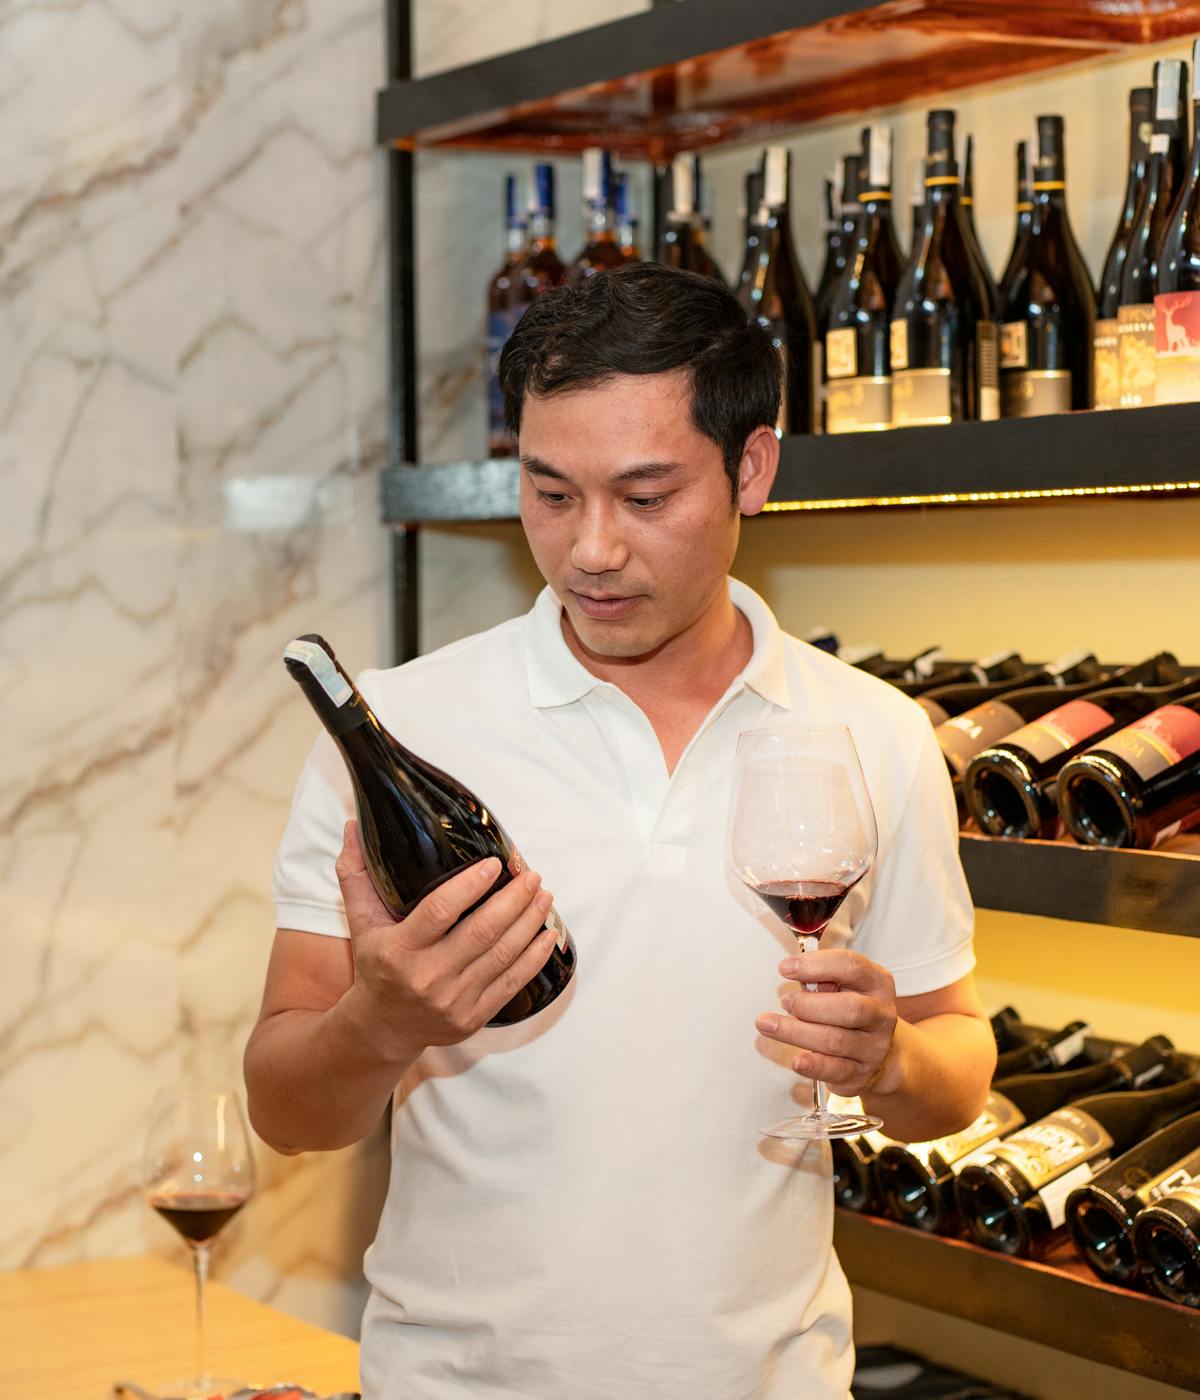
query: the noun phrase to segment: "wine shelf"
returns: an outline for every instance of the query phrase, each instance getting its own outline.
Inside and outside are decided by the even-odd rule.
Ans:
[[[594,144],[660,161],[679,150],[765,136],[831,114],[883,106],[960,87],[1074,63],[1135,44],[1160,42],[1200,30],[1198,0],[1159,0],[1152,4],[1115,5],[1109,0],[1020,0],[1000,6],[993,0],[761,0],[737,6],[726,0],[686,0],[423,79],[391,83],[377,98],[378,139],[406,149],[425,145],[567,153]]]
[[[893,1222],[838,1210],[835,1214],[835,1247],[849,1279],[863,1287],[1190,1391],[1200,1390],[1200,1313],[1154,1297],[1109,1285],[1096,1278],[1075,1256],[1069,1241],[1058,1242],[1042,1262],[1025,1261],[989,1252],[963,1240],[934,1236]]]
[[[1096,412],[904,429],[891,432],[783,438],[779,470],[767,512],[972,504],[1079,496],[1121,499],[1130,495],[1200,492],[1200,405],[1187,404],[1100,413]],[[513,459],[421,465],[396,464],[385,471],[382,484],[384,522],[389,524],[516,519],[518,512],[518,466]]]

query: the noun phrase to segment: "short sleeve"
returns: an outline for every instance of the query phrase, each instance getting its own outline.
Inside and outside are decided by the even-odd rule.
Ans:
[[[917,995],[947,986],[970,973],[975,965],[973,946],[974,910],[960,860],[957,814],[949,775],[931,726],[922,716],[914,736],[918,751],[912,782],[895,827],[885,841],[883,833],[869,905],[848,946],[891,971],[899,997]]]
[[[341,850],[345,821],[354,815],[352,792],[343,759],[329,736],[323,730],[316,740],[299,777],[285,829],[278,848],[273,877],[273,890],[277,927],[345,938],[349,935],[335,869],[336,858]]]

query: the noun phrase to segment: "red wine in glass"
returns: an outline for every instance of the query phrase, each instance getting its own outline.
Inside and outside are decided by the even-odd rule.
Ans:
[[[851,885],[834,881],[797,880],[771,882],[750,887],[791,930],[799,935],[811,935],[818,938],[835,915],[849,892]]]
[[[174,1191],[153,1194],[148,1197],[149,1203],[190,1244],[206,1244],[212,1241],[249,1199],[249,1194],[225,1191]]]

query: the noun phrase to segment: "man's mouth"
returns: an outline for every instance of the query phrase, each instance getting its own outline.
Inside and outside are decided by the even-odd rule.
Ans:
[[[609,620],[624,617],[635,608],[641,599],[641,595],[619,595],[611,593],[596,594],[570,590],[575,598],[581,611],[587,617],[599,620]]]

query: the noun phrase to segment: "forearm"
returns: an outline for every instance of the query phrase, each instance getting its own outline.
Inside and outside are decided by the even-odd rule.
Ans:
[[[925,1142],[961,1130],[974,1120],[985,1104],[996,1055],[994,1039],[986,1019],[965,1014],[949,1013],[934,1015],[917,1022],[898,1020],[890,1054],[875,1085],[861,1095],[865,1110],[884,1119],[884,1131],[890,1136],[905,1141]]]
[[[378,1123],[395,1088],[420,1053],[419,1048],[382,1055],[359,1018],[356,993],[353,988],[328,1010],[288,1009],[266,1018],[255,1028],[245,1051],[244,1069],[250,1119],[260,1138],[282,1153],[332,1150],[353,1144],[367,1135]]]

